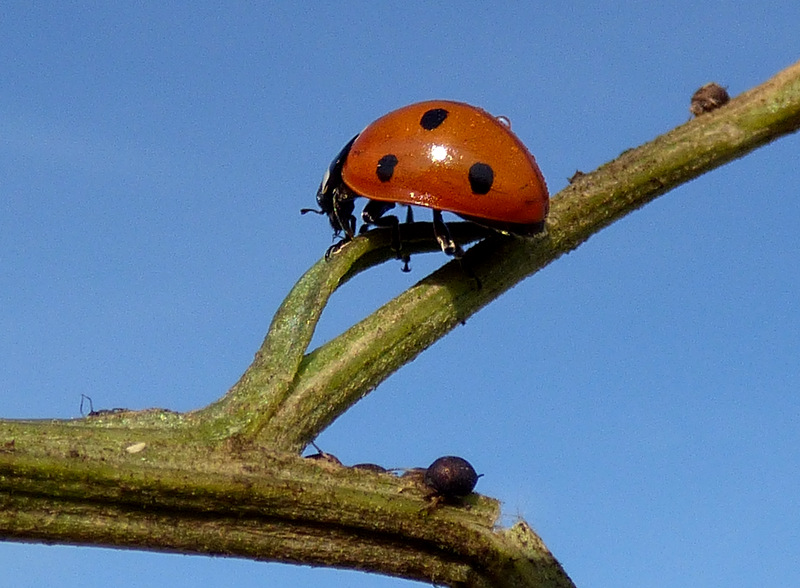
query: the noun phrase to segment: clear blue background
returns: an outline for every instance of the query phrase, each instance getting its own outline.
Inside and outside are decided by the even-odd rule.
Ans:
[[[78,417],[81,393],[92,396],[95,407],[196,409],[219,397],[247,367],[282,296],[332,241],[326,219],[298,214],[310,205],[324,170],[343,144],[369,122],[393,108],[430,97],[464,100],[510,118],[514,129],[535,154],[554,194],[577,169],[586,171],[686,121],[692,91],[714,79],[735,95],[765,80],[800,57],[798,2],[684,2],[666,3],[424,3],[420,2],[216,3],[4,3],[0,15],[0,413],[8,417]],[[681,187],[609,228],[499,299],[395,375],[322,434],[319,443],[347,463],[371,461],[390,466],[423,466],[442,454],[463,455],[483,474],[477,490],[503,500],[505,525],[522,515],[536,528],[579,587],[788,586],[800,584],[800,459],[800,312],[799,136],[791,136]],[[372,575],[233,560],[98,549],[0,543],[3,584],[16,587],[305,586],[403,586],[411,583]],[[318,330],[316,344],[336,334],[446,261],[442,254],[415,256],[411,275],[392,262],[360,276],[335,295]]]

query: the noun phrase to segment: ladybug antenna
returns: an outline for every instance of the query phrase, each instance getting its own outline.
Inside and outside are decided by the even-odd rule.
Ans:
[[[313,213],[321,215],[327,214],[322,210],[308,208],[304,208],[300,210],[301,215],[302,214]]]

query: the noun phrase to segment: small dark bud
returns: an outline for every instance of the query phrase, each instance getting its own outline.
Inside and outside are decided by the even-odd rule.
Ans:
[[[311,454],[305,457],[307,459],[320,461],[326,463],[338,465],[342,465],[340,460],[335,456],[331,454],[323,452],[318,452],[320,453]]]
[[[426,468],[422,468],[416,467],[402,470],[401,478],[411,481],[415,483],[424,483],[424,479],[426,472]]]
[[[388,470],[380,465],[371,463],[359,463],[350,467],[357,469],[378,473],[386,473]]]
[[[568,179],[569,183],[572,184],[576,182],[586,175],[585,173],[580,170],[576,170],[576,172],[569,178]]]
[[[710,112],[720,107],[729,102],[730,98],[726,89],[713,81],[703,86],[694,93],[691,100],[690,111],[695,116]]]
[[[475,486],[479,477],[472,465],[464,459],[456,456],[446,456],[436,459],[427,469],[424,476],[424,483],[442,497],[446,499],[466,496],[471,493]]]
[[[341,462],[337,457],[332,454],[323,451],[313,442],[310,444],[317,450],[317,454],[312,454],[305,456],[305,459],[314,460],[320,461],[322,463],[335,465],[340,466],[343,464]]]

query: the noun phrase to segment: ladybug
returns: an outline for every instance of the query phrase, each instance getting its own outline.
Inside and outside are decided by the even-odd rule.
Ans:
[[[460,102],[436,100],[412,104],[391,112],[378,119],[349,141],[334,159],[324,176],[316,197],[320,210],[302,209],[302,213],[313,212],[327,215],[336,236],[344,234],[341,242],[330,248],[326,256],[355,236],[354,199],[360,196],[368,200],[361,215],[364,226],[391,227],[393,231],[393,246],[401,259],[408,260],[400,254],[399,221],[396,216],[383,216],[397,204],[409,206],[407,222],[411,220],[411,204],[432,209],[434,234],[444,253],[459,259],[464,252],[452,239],[442,217],[442,211],[453,212],[464,219],[503,233],[528,236],[542,231],[549,206],[549,196],[544,178],[533,156],[511,130],[507,119],[494,116],[479,108]]]

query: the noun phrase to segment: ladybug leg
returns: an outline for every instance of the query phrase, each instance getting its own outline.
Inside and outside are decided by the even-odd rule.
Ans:
[[[331,257],[339,251],[347,241],[342,240],[335,243],[328,247],[323,258],[327,261],[329,261]]]
[[[382,227],[390,227],[399,223],[398,219],[392,215],[384,217],[383,215],[390,210],[395,207],[395,203],[375,200],[368,200],[361,214],[362,220],[366,225]],[[362,231],[367,230],[363,226]]]
[[[313,209],[305,209],[301,210],[302,213],[309,212],[320,212],[328,215],[330,224],[334,231],[334,240],[343,232],[344,236],[327,249],[324,257],[326,261],[348,242],[352,239],[355,233],[355,218],[353,214],[354,204],[352,197],[345,193],[344,194],[337,192],[331,201],[329,210],[317,211]]]
[[[369,200],[362,212],[362,219],[365,224],[361,228],[362,233],[368,226],[385,227],[391,229],[391,245],[392,249],[396,254],[398,259],[404,262],[402,271],[406,272],[410,271],[409,264],[410,258],[402,252],[402,246],[399,227],[399,220],[395,215],[382,216],[388,211],[395,207],[395,203],[373,200]]]
[[[337,193],[333,200],[333,209],[329,215],[329,219],[332,227],[337,235],[342,230],[345,234],[344,241],[348,241],[354,237],[356,220],[353,214],[355,206],[353,199],[346,194]]]
[[[452,240],[448,229],[443,220],[441,211],[433,209],[433,216],[434,234],[443,252],[448,255],[452,256],[456,259],[460,259],[464,253],[461,247]]]

